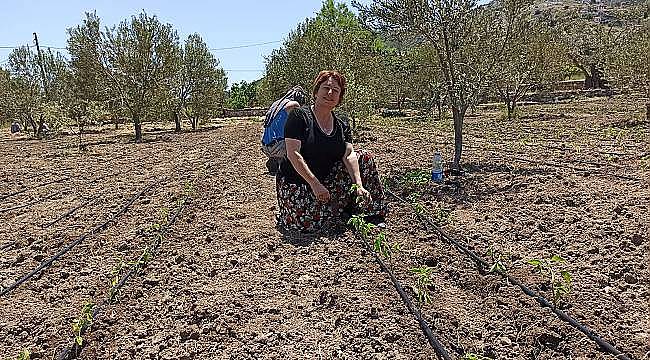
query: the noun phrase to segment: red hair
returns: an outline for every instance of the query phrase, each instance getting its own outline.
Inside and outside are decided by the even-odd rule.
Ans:
[[[346,80],[344,76],[335,70],[322,70],[315,79],[312,93],[314,97],[315,97],[321,85],[325,82],[331,77],[338,82],[341,89],[339,96],[339,105],[342,101],[345,93],[346,87]]]

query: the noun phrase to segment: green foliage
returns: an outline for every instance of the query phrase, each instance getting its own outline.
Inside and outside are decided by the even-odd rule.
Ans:
[[[619,29],[620,33],[617,38],[616,51],[609,51],[606,55],[605,66],[606,74],[609,80],[622,89],[630,91],[637,91],[641,92],[645,95],[646,99],[650,98],[650,61],[648,61],[648,53],[650,53],[650,11],[650,4],[641,2],[637,4],[628,7],[626,23],[625,27]],[[650,100],[646,100],[646,121],[649,120]]]
[[[482,13],[482,17],[492,25],[503,47],[490,47],[485,49],[496,59],[488,74],[488,82],[492,91],[505,105],[504,119],[511,120],[517,117],[516,109],[517,104],[527,92],[534,90],[540,90],[550,82],[562,80],[564,68],[567,60],[563,53],[563,49],[559,46],[558,31],[549,27],[532,15],[529,9],[530,2],[526,0],[499,1]],[[504,18],[508,21],[498,21]]]
[[[30,360],[31,356],[30,350],[24,349],[22,350],[21,350],[17,357],[16,356],[15,360]],[[8,360],[12,360],[11,358],[7,358]]]
[[[462,360],[493,360],[492,358],[476,354],[472,353],[465,353],[461,359]]]
[[[73,333],[75,337],[75,343],[79,346],[83,346],[83,339],[82,335],[88,327],[92,325],[93,321],[93,311],[95,304],[89,301],[85,303],[83,307],[80,315],[77,319],[73,321],[72,326]]]
[[[429,171],[421,169],[417,169],[411,170],[393,180],[399,188],[401,188],[404,193],[410,194],[406,196],[414,196],[408,200],[412,202],[416,200],[420,197],[420,193],[423,189],[423,188],[429,184],[431,175]]]
[[[184,46],[181,50],[180,59],[176,66],[172,89],[174,107],[172,111],[182,112],[185,117],[189,118],[193,129],[197,128],[200,120],[206,120],[224,105],[227,80],[225,72],[220,66],[218,61],[209,50],[207,45],[198,34],[190,34],[187,39]]]
[[[504,262],[504,255],[502,254],[491,246],[489,246],[487,251],[487,255],[491,258],[492,264],[488,271],[491,273],[499,273],[506,274],[507,268]]]
[[[321,70],[337,70],[347,77],[347,89],[341,108],[355,118],[365,118],[374,108],[381,96],[375,85],[384,80],[377,76],[377,71],[381,69],[378,58],[374,54],[375,36],[361,25],[354,13],[350,11],[346,5],[332,0],[325,0],[322,7],[314,18],[308,18],[294,29],[280,48],[273,51],[266,61],[266,74],[260,85],[258,100],[269,102],[283,95],[287,89],[294,85],[299,85],[311,92],[313,80]]]
[[[348,224],[353,226],[353,227],[362,237],[365,241],[372,241],[373,249],[382,256],[387,259],[391,259],[393,253],[401,249],[400,244],[396,242],[391,244],[387,239],[386,235],[382,230],[373,236],[373,231],[378,228],[374,224],[366,222],[363,214],[353,216],[348,220]]]
[[[426,266],[420,266],[422,267],[413,268],[408,271],[416,275],[416,284],[414,290],[418,299],[419,303],[423,304],[427,304],[431,303],[431,296],[429,292],[429,288],[431,285],[431,275],[433,268]]]
[[[160,110],[166,108],[164,98],[159,95],[166,92],[176,73],[180,56],[180,48],[178,35],[171,25],[161,23],[156,16],[150,16],[143,12],[136,16],[132,16],[130,20],[123,21],[117,26],[102,32],[102,42],[99,50],[103,68],[112,90],[112,96],[118,98],[130,116],[135,126],[136,141],[142,141],[141,126],[142,122],[158,114]]]
[[[251,82],[241,81],[241,82],[232,84],[228,96],[227,104],[230,108],[237,109],[241,109],[254,106],[258,104],[257,97],[257,90],[259,82],[257,81]]]
[[[568,271],[561,268],[561,266],[566,262],[562,257],[555,255],[548,259],[532,259],[527,261],[528,264],[532,265],[537,272],[547,281],[550,283],[553,295],[553,303],[556,308],[560,301],[571,293],[572,283],[572,276]]]
[[[51,131],[60,127],[64,120],[62,97],[67,91],[66,80],[69,76],[69,68],[61,53],[54,54],[50,51],[43,52],[40,61],[37,54],[28,47],[20,47],[13,50],[9,56],[9,70],[0,74],[0,113],[4,117],[10,119],[20,119],[24,128],[31,127],[33,135],[40,138],[44,135],[44,124],[47,123]],[[42,73],[39,64],[41,60],[44,69]]]
[[[443,208],[443,207],[439,205],[431,212],[431,215],[433,219],[436,223],[440,225],[444,225],[450,223],[452,219],[452,215],[450,209]]]

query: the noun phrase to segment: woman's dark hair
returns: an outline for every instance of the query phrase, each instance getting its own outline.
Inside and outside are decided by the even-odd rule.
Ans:
[[[312,91],[312,95],[315,97],[322,83],[326,82],[330,77],[337,81],[340,87],[341,87],[341,91],[339,95],[339,105],[343,100],[346,88],[346,80],[344,76],[337,71],[333,70],[324,70],[319,73],[314,82],[313,90]]]

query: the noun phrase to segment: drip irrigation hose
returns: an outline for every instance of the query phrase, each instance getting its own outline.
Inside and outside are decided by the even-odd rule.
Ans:
[[[620,175],[597,169],[587,169],[575,167],[567,165],[558,164],[550,162],[542,161],[538,161],[526,159],[518,157],[513,157],[513,159],[518,161],[531,163],[545,165],[551,167],[573,169],[571,170],[586,172],[594,172],[599,173],[610,176],[627,180],[636,181],[641,181],[641,179],[624,175]]]
[[[83,348],[88,342],[84,342],[81,346],[73,340],[73,344],[69,347],[61,351],[56,357],[57,360],[71,360],[76,359]],[[118,283],[109,289],[109,294],[115,294],[126,282],[129,278],[139,270],[140,266],[137,263],[131,267],[128,273],[123,276]],[[189,198],[188,195],[183,203],[183,205],[179,207],[172,217],[159,233],[163,236],[175,222],[179,215],[185,208]],[[97,321],[101,305],[97,304],[93,309],[93,312],[92,316],[93,322]],[[158,239],[151,245],[154,250],[160,245],[160,240]],[[81,335],[85,333],[89,325],[84,325],[80,331]],[[112,301],[112,295],[109,295],[108,303]],[[142,259],[142,255],[138,260],[138,262]]]
[[[131,198],[119,211],[104,222],[96,226],[73,242],[69,244],[57,253],[42,263],[32,271],[11,285],[0,292],[0,297],[5,295],[38,273],[45,268],[51,265],[54,261],[58,259],[89,236],[91,236],[106,228],[108,224],[124,213],[139,197],[156,184],[158,183],[158,181],[154,181]]]
[[[6,194],[0,195],[0,200],[3,200],[10,197],[20,194],[29,190],[31,190],[35,189],[55,183],[58,183],[69,179],[69,177],[67,177],[60,179],[51,181],[41,184],[35,186],[31,188],[27,188],[10,193]]]
[[[510,158],[516,161],[524,162],[558,168],[564,168],[584,172],[593,172],[631,181],[643,181],[640,179],[635,177],[617,174],[606,171],[599,168],[597,169],[588,169],[550,162],[533,160],[523,158],[515,156]],[[579,160],[566,160],[570,162],[589,164],[601,167],[602,166],[612,166],[611,164],[607,164],[587,161]],[[495,151],[478,146],[470,145],[464,145],[465,147],[490,151]],[[500,151],[513,153],[516,154],[524,154],[519,152],[500,149]],[[619,169],[625,170],[625,168],[620,166],[613,166]],[[507,160],[508,158],[503,158]]]
[[[75,207],[71,209],[64,214],[52,221],[48,223],[42,225],[40,226],[44,229],[49,227],[63,219],[69,216],[77,210],[83,207],[90,205],[96,201],[100,197],[96,196],[95,197],[90,199]]]
[[[546,307],[553,311],[558,317],[583,333],[590,339],[597,343],[602,349],[622,360],[632,360],[589,328],[562,311],[558,309],[542,296],[530,289],[517,279],[503,272],[496,272],[509,282],[517,286],[527,295],[535,299],[542,307]],[[471,258],[485,269],[490,267],[489,263],[481,258],[473,251],[468,249],[444,231],[430,218],[416,212],[418,217],[432,227],[439,233],[440,237],[449,242],[455,246]],[[387,193],[403,203],[409,204],[408,202],[394,193],[389,189],[384,189]]]
[[[54,197],[62,193],[64,191],[58,191],[58,192],[50,194],[44,197],[30,202],[25,204],[17,205],[12,207],[1,209],[0,208],[0,213],[8,212],[13,210],[17,210],[26,207],[39,203]]]
[[[357,237],[367,251],[373,254],[374,258],[379,264],[382,270],[386,272],[410,313],[413,314],[418,322],[421,329],[427,338],[429,343],[434,349],[438,357],[445,360],[451,360],[449,355],[437,339],[417,308],[413,304],[407,295],[400,283],[394,275],[392,271],[388,268],[384,262],[373,249],[370,248],[369,244],[357,235]]]
[[[145,251],[149,250],[153,253],[160,246],[162,238],[174,223],[180,214],[185,208],[189,198],[188,195],[183,202],[182,206],[179,207],[172,217],[165,226],[163,226],[159,233],[160,237],[156,237],[156,239]],[[141,268],[140,263],[142,255],[138,260],[120,280],[117,284],[116,284],[109,290],[109,294],[111,294],[111,297],[122,287],[127,280]]]

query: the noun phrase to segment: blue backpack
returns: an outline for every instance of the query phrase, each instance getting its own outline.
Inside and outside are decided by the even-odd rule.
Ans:
[[[292,101],[295,101],[302,105],[306,102],[306,92],[299,86],[294,86],[284,97],[274,102],[266,113],[264,124],[264,128],[261,140],[262,144],[262,152],[270,158],[286,158],[286,150],[284,138],[284,129],[288,116],[288,112],[286,109],[287,104]]]

